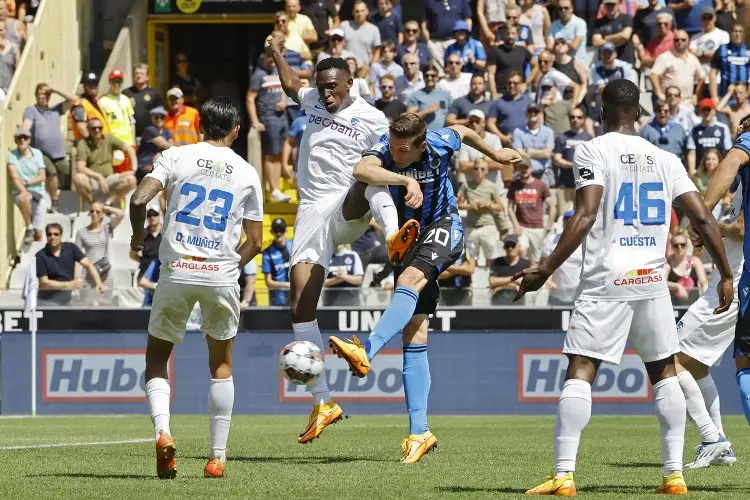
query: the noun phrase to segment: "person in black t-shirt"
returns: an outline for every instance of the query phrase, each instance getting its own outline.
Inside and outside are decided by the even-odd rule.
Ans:
[[[172,145],[172,134],[169,129],[165,126],[165,120],[167,113],[164,107],[160,106],[151,110],[150,114],[151,120],[151,124],[144,128],[141,136],[141,140],[136,154],[138,162],[136,173],[136,177],[138,184],[142,181],[146,174],[150,172],[157,153],[169,149]]]
[[[508,74],[515,71],[522,75],[525,81],[527,79],[532,56],[526,48],[516,45],[519,33],[517,26],[514,25],[506,27],[504,34],[504,43],[499,46],[491,48],[488,54],[488,70],[491,96],[494,101],[498,96],[498,91],[502,92],[506,87],[506,83]]]
[[[380,78],[379,83],[382,97],[375,102],[375,107],[384,113],[390,122],[396,117],[406,111],[406,107],[402,101],[395,98],[395,78],[388,73]]]
[[[134,111],[136,134],[138,141],[142,135],[144,129],[151,124],[150,110],[164,105],[160,92],[149,85],[149,69],[147,64],[139,63],[133,67],[133,85],[122,92],[126,97],[130,98]]]
[[[515,296],[518,290],[518,283],[512,280],[513,275],[532,265],[529,260],[521,257],[521,248],[516,235],[509,235],[503,240],[506,256],[496,258],[492,263],[489,283],[492,294],[492,304],[509,304]]]
[[[606,16],[596,21],[591,44],[598,49],[607,42],[612,42],[615,46],[620,59],[633,65],[635,61],[634,49],[631,40],[633,29],[633,19],[625,13],[620,12],[620,8],[618,0],[603,0]]]
[[[317,33],[318,37],[317,41],[308,45],[314,58],[328,45],[328,36],[326,33],[329,29],[329,18],[333,19],[333,25],[338,26],[340,22],[336,5],[334,0],[303,0],[303,13],[310,18]]]

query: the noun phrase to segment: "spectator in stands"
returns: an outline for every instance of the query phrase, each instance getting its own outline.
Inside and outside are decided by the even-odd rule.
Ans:
[[[327,277],[324,283],[323,306],[355,306],[360,305],[359,290],[352,290],[362,287],[364,271],[359,255],[351,249],[351,245],[339,245],[330,260]]]
[[[172,134],[165,125],[165,121],[167,114],[166,110],[161,106],[150,110],[151,124],[144,128],[142,133],[140,145],[137,151],[137,169],[135,173],[138,184],[142,181],[146,174],[150,172],[156,157],[160,152],[170,148],[172,145]]]
[[[165,125],[171,132],[174,146],[178,146],[197,143],[200,139],[200,122],[199,113],[197,109],[185,105],[183,91],[178,88],[171,88],[166,92],[168,107],[168,113],[166,118]]]
[[[352,52],[364,64],[369,65],[373,62],[380,60],[380,46],[382,45],[379,28],[367,21],[369,11],[365,0],[356,0],[354,4],[352,12],[353,16],[352,20],[341,22],[341,29],[343,30],[346,43],[346,48]]]
[[[372,219],[365,233],[351,245],[351,249],[355,251],[359,256],[364,269],[371,264],[389,264],[385,241],[381,227]]]
[[[651,38],[647,44],[643,44],[634,36],[635,41],[634,46],[641,62],[642,67],[649,68],[653,66],[655,61],[658,56],[666,52],[671,51],[674,47],[674,38],[675,34],[672,28],[673,19],[672,15],[666,12],[660,12],[656,17],[657,33]]]
[[[300,4],[299,0],[285,0],[284,5],[284,11],[286,15],[288,32],[295,34],[301,38],[308,49],[310,45],[318,40],[318,34],[311,19],[306,15],[300,13]],[[325,2],[318,2],[322,4]],[[304,59],[310,59],[308,57]]]
[[[476,12],[479,28],[480,40],[484,43],[486,47],[491,47],[494,43],[496,39],[495,33],[499,27],[505,24],[508,3],[513,3],[506,0],[477,0],[476,5]]]
[[[445,77],[439,81],[438,88],[447,92],[451,97],[451,99],[457,99],[469,93],[472,76],[472,73],[462,72],[462,63],[459,55],[454,53],[446,56]]]
[[[451,97],[446,91],[436,87],[437,82],[439,77],[436,69],[432,68],[427,70],[424,74],[425,85],[423,89],[418,90],[412,94],[407,103],[407,112],[415,113],[419,116],[426,122],[428,130],[436,130],[445,126],[445,119],[452,101]]]
[[[548,51],[553,49],[554,41],[558,38],[563,38],[567,40],[572,54],[577,59],[583,61],[585,57],[587,38],[587,26],[585,21],[573,13],[573,4],[572,0],[559,0],[560,18],[552,22],[549,29],[546,43]]]
[[[496,99],[499,94],[498,90],[503,91],[506,87],[506,83],[508,76],[511,72],[516,72],[522,75],[528,75],[530,70],[532,55],[523,47],[516,45],[519,32],[517,26],[507,26],[504,31],[504,44],[490,48],[487,63],[488,76],[490,84],[490,92],[492,99]]]
[[[273,202],[289,202],[291,198],[280,190],[281,166],[281,155],[284,143],[288,134],[289,123],[286,114],[286,97],[283,92],[277,69],[269,53],[263,52],[263,65],[257,67],[252,76],[247,93],[246,102],[247,109],[253,128],[260,132],[263,151],[263,173],[264,183],[270,192],[270,197]]]
[[[664,13],[669,14],[670,18],[670,26],[674,25],[674,13],[671,8],[664,6],[662,0],[647,0],[647,6],[639,8],[635,14],[633,23],[634,33],[634,45],[640,45],[647,47],[650,41],[658,35],[660,29],[657,23],[657,15]]]
[[[255,285],[257,281],[257,265],[254,259],[252,260],[242,268],[239,280],[239,284],[242,291],[242,299],[240,303],[240,308],[243,309],[248,307],[257,305],[255,293]]]
[[[106,115],[99,105],[97,96],[98,94],[98,78],[95,73],[89,72],[84,75],[83,80],[83,95],[74,102],[70,115],[70,127],[73,132],[75,140],[78,141],[89,136],[88,125],[88,120],[97,118],[103,126],[103,135],[111,135],[109,123]]]
[[[201,84],[191,73],[190,62],[188,56],[183,52],[178,52],[175,57],[175,62],[176,72],[171,76],[170,85],[171,88],[178,88],[182,91],[184,102],[187,106],[198,108],[205,93]]]
[[[555,137],[553,130],[543,124],[543,114],[539,105],[532,104],[526,109],[527,125],[513,131],[513,146],[530,166],[534,177],[538,179],[543,179],[547,186],[555,185],[553,174],[548,170],[551,165],[551,160]]]
[[[471,306],[472,296],[471,286],[472,282],[472,276],[476,270],[478,254],[474,245],[466,241],[463,252],[459,257],[450,267],[442,272],[438,277],[438,285],[440,289],[440,297],[441,303],[447,306]]]
[[[93,203],[95,195],[99,193],[106,198],[106,204],[111,205],[124,199],[126,195],[136,188],[137,182],[133,171],[118,173],[114,172],[112,163],[114,150],[120,150],[130,158],[131,164],[137,164],[134,149],[111,135],[107,136],[103,135],[103,126],[100,120],[92,119],[88,121],[89,137],[78,142],[77,146],[76,167],[77,172],[72,179],[79,195],[89,203]]]
[[[16,45],[21,50],[27,41],[27,32],[25,23],[21,20],[17,19],[12,16],[8,15],[7,5],[3,2],[0,2],[0,21],[4,22],[6,30],[5,38],[10,42]]]
[[[391,121],[406,110],[406,105],[395,97],[395,91],[396,87],[395,80],[389,73],[380,78],[379,83],[379,89],[381,96],[374,104],[376,108],[384,113],[390,122]]]
[[[262,253],[262,271],[264,274],[267,287],[269,291],[269,301],[271,305],[278,306],[289,305],[289,291],[290,287],[289,278],[289,265],[292,246],[292,240],[287,239],[286,235],[287,225],[284,219],[277,218],[272,222],[271,229],[273,236],[273,241]]]
[[[742,16],[746,0],[713,0],[716,8],[716,23],[717,27],[729,33],[735,23],[742,20]]]
[[[710,96],[716,103],[725,95],[730,84],[739,81],[747,81],[750,74],[750,58],[745,40],[745,28],[741,23],[737,23],[732,26],[729,43],[721,46],[715,51],[711,61],[711,69],[709,77],[709,88]]]
[[[488,168],[487,163],[483,158],[479,158],[474,161],[471,173],[466,176],[466,182],[460,185],[457,195],[459,209],[466,210],[465,228],[467,233],[466,242],[474,245],[477,250],[481,249],[487,263],[495,257],[495,245],[499,237],[495,222],[495,214],[504,210],[496,183],[491,181],[487,178]]]
[[[575,104],[579,104],[585,93],[582,88],[567,76],[553,67],[555,56],[551,51],[545,50],[539,56],[539,66],[530,79],[537,82],[536,93],[536,102],[540,103],[543,93],[541,87],[544,80],[548,81],[552,80],[559,91],[560,98],[570,92],[570,101]]]
[[[147,218],[146,235],[139,251],[131,250],[129,254],[131,259],[139,263],[139,269],[137,277],[140,278],[152,262],[158,259],[158,255],[162,237],[161,232],[162,224],[159,212],[153,209],[147,209]]]
[[[573,106],[570,101],[566,100],[559,94],[559,90],[554,85],[554,80],[548,77],[544,77],[541,83],[541,87],[542,95],[539,104],[544,116],[543,121],[544,125],[551,128],[555,136],[569,129],[569,115]]]
[[[345,47],[345,34],[342,28],[335,28],[329,31],[329,46],[327,50],[319,53],[316,61],[319,62],[330,57],[340,57],[346,59],[352,57],[357,57],[355,53]]]
[[[31,145],[42,153],[46,172],[46,189],[50,196],[51,202],[51,210],[56,213],[58,209],[58,191],[60,183],[58,175],[63,175],[63,186],[68,185],[70,172],[70,164],[66,155],[64,138],[61,131],[61,118],[72,106],[76,99],[75,95],[53,89],[45,83],[39,83],[35,91],[36,105],[28,107],[24,110],[22,128],[30,130],[31,134]],[[60,96],[65,100],[49,108],[49,101],[52,93]]]
[[[307,117],[303,109],[298,116],[292,122],[282,152],[281,159],[282,177],[290,179],[294,176],[288,170],[289,160],[294,150],[295,156],[293,163],[293,172],[297,172],[297,168],[300,150],[299,146],[306,129],[307,121]]]
[[[419,23],[415,20],[407,20],[404,25],[404,42],[398,46],[396,62],[404,67],[403,57],[408,53],[417,56],[418,62],[418,67],[422,72],[428,68],[430,60],[430,52],[426,44],[419,40],[420,32]]]
[[[519,289],[518,282],[512,280],[514,275],[524,269],[532,265],[530,261],[522,256],[521,246],[516,235],[509,235],[503,241],[504,250],[506,255],[493,260],[491,268],[491,274],[489,278],[489,285],[492,296],[492,301],[493,305],[510,304]]]
[[[571,209],[575,198],[575,181],[573,171],[573,160],[576,146],[594,138],[584,128],[586,116],[584,111],[579,107],[570,109],[569,118],[569,129],[556,137],[553,153],[553,162],[556,172],[557,202],[558,212],[566,212]]]
[[[293,51],[299,54],[302,60],[306,61],[310,61],[312,57],[308,46],[301,35],[297,32],[290,29],[289,24],[289,19],[287,15],[284,11],[279,11],[274,14],[274,31],[281,33],[285,41],[284,47],[289,51]]]
[[[422,71],[419,68],[419,60],[416,54],[408,53],[402,58],[404,73],[401,77],[397,77],[395,81],[396,85],[396,92],[400,101],[406,105],[411,97],[413,93],[425,87],[425,82]]]
[[[722,156],[728,152],[732,145],[731,133],[727,125],[716,120],[715,111],[715,103],[709,98],[703,98],[699,104],[701,122],[694,126],[688,138],[687,147],[688,151],[687,158],[687,166],[689,175],[692,177],[696,174],[696,165],[702,162],[704,154],[710,149],[718,149]]]
[[[147,64],[139,63],[133,67],[133,85],[121,92],[131,100],[131,104],[134,111],[135,127],[135,133],[139,146],[139,142],[145,128],[151,125],[152,119],[150,113],[152,109],[163,106],[163,102],[161,94],[158,90],[151,87],[149,83],[149,68]]]
[[[371,66],[369,74],[369,80],[373,96],[375,100],[380,99],[382,95],[379,85],[380,78],[386,74],[394,78],[401,77],[404,73],[403,68],[395,62],[396,52],[396,44],[390,39],[385,39],[381,51],[381,60],[374,62]],[[389,2],[391,0],[382,0]]]
[[[463,64],[461,71],[465,73],[483,73],[487,66],[487,56],[483,46],[478,40],[471,37],[469,26],[464,20],[458,20],[453,27],[453,36],[457,41],[447,47],[445,51],[444,65],[448,65],[448,57],[453,54],[458,55]]]
[[[535,0],[520,0],[521,9],[520,24],[530,26],[533,48],[533,54],[537,57],[545,47],[546,43],[546,38],[548,34],[551,22],[549,11]]]
[[[8,152],[7,166],[12,198],[19,208],[25,224],[24,244],[29,245],[34,241],[41,241],[42,231],[46,209],[46,200],[44,194],[44,189],[46,176],[45,167],[41,151],[30,146],[31,131],[24,127],[19,127],[15,133],[16,148]]]
[[[307,0],[304,9],[304,14],[310,18],[316,32],[317,37],[317,41],[310,42],[308,36],[308,45],[313,55],[317,58],[318,54],[322,52],[328,44],[330,26],[339,27],[340,23],[338,12],[335,0]],[[295,16],[292,16],[287,9],[287,14],[290,14],[291,26],[292,29],[297,29]],[[304,21],[300,24],[304,27]],[[302,33],[303,39],[306,37]]]
[[[21,1],[18,6],[16,18],[21,20],[28,24],[32,23],[35,17],[37,11],[40,5],[42,0],[30,0],[26,1]]]
[[[740,123],[745,117],[750,116],[750,102],[748,102],[748,83],[744,82],[737,82],[727,87],[727,92],[717,106],[717,112],[725,115],[729,122],[729,128],[732,135],[732,140],[734,140]],[[728,103],[733,100],[733,105]]]
[[[521,24],[520,20],[521,16],[521,9],[516,5],[508,5],[506,12],[506,23],[497,30],[495,37],[496,41],[495,45],[501,45],[505,43],[505,31],[512,26],[516,27],[518,31],[518,35],[515,41],[515,45],[522,47],[526,50],[533,56],[535,52],[532,35],[530,27],[525,24]]]
[[[70,306],[72,291],[84,288],[84,281],[76,276],[76,263],[81,265],[92,279],[98,292],[103,293],[107,292],[107,287],[101,280],[95,266],[73,242],[63,242],[63,233],[61,225],[57,223],[51,223],[45,227],[47,242],[46,246],[36,253],[36,274],[39,281],[38,306]]]
[[[668,257],[665,265],[664,273],[667,277],[667,284],[673,298],[677,301],[687,301],[691,292],[693,292],[695,297],[707,287],[708,282],[703,264],[699,258],[695,258],[687,253],[687,236],[683,233],[678,233],[672,237],[671,245],[672,251]]]
[[[475,161],[481,159],[486,160],[486,164],[488,171],[486,176],[488,180],[496,185],[498,193],[504,194],[505,190],[502,173],[503,165],[488,159],[479,151],[468,145],[463,145],[459,152],[458,159],[458,170],[466,174],[474,173]],[[481,109],[473,109],[468,112],[468,117],[466,125],[473,130],[481,137],[495,150],[503,148],[498,136],[486,130],[486,126],[485,115]],[[504,210],[499,212],[503,221],[507,221],[506,207],[504,202]],[[504,224],[506,230],[513,228],[509,224]]]
[[[137,282],[139,287],[144,289],[144,299],[141,307],[151,307],[155,290],[160,276],[160,270],[161,262],[157,259],[153,260],[139,278]]]
[[[691,178],[702,197],[705,193],[708,185],[721,160],[721,155],[718,149],[712,148],[705,152],[697,170]]]
[[[600,59],[593,65],[591,70],[592,78],[592,86],[597,94],[601,93],[608,82],[620,79],[627,79],[635,82],[636,78],[632,65],[618,58],[618,53],[614,44],[609,41],[600,47]]]
[[[673,9],[676,14],[676,24],[690,35],[700,32],[702,28],[701,23],[701,16],[703,8],[713,6],[712,0],[696,0],[692,1],[678,0],[667,0],[667,5]]]
[[[399,14],[393,12],[393,5],[392,0],[378,0],[378,9],[370,18],[371,22],[379,29],[380,35],[380,39],[384,42],[389,41],[400,44],[403,42],[404,30],[404,26],[401,18]]]
[[[640,135],[658,148],[672,153],[682,160],[686,156],[688,136],[687,133],[682,126],[671,120],[670,113],[670,105],[665,101],[657,101],[654,107],[654,118],[641,128]]]
[[[672,85],[667,87],[665,93],[666,97],[666,101],[669,105],[670,109],[670,117],[672,121],[681,125],[685,132],[689,135],[692,130],[693,126],[700,122],[701,119],[693,112],[693,107],[685,104],[682,98],[681,90],[677,87]]]
[[[470,120],[469,113],[473,110],[478,110],[482,112],[482,122],[484,122],[485,117],[488,113],[492,102],[486,98],[486,89],[485,80],[483,74],[477,73],[472,76],[470,91],[467,95],[461,97],[453,101],[449,109],[446,119],[446,126],[459,125],[468,125]]]
[[[635,60],[631,39],[633,31],[633,21],[632,17],[620,11],[620,7],[617,0],[602,0],[607,13],[604,18],[597,20],[592,39],[592,45],[598,49],[608,42],[614,44],[621,60],[633,65]]]
[[[506,86],[507,91],[491,105],[487,118],[487,130],[500,137],[503,147],[511,147],[513,140],[513,131],[525,125],[525,114],[528,107],[533,102],[528,93],[524,92],[524,80],[520,73],[511,71],[508,75]]]
[[[21,54],[19,46],[14,43],[8,38],[8,34],[6,26],[0,22],[0,87],[4,101],[5,99],[17,65],[19,63]]]
[[[122,94],[122,85],[124,77],[124,73],[120,69],[115,69],[109,73],[109,92],[99,99],[99,104],[101,108],[107,115],[110,126],[111,135],[118,139],[123,143],[131,147],[135,147],[135,120],[134,111],[129,98]],[[127,156],[125,160],[114,168],[115,172],[132,172],[136,164],[130,162]]]
[[[446,62],[445,53],[448,46],[455,42],[453,35],[453,28],[457,21],[465,21],[468,25],[470,31],[472,27],[472,13],[469,0],[426,0],[425,15],[421,23],[422,37],[425,41],[430,51],[433,63],[442,72]]]
[[[580,282],[580,276],[583,263],[582,246],[578,246],[572,255],[559,267],[556,270],[545,285],[550,290],[549,305],[569,305],[574,303],[578,286]],[[543,246],[541,257],[540,264],[544,262],[551,254],[558,243],[563,231],[556,231],[546,236]],[[574,214],[574,210],[570,209],[563,214],[563,227]]]
[[[100,202],[93,202],[90,207],[89,213],[90,217],[90,224],[78,230],[75,237],[75,244],[93,264],[101,281],[106,285],[108,291],[103,294],[96,296],[91,293],[96,289],[97,281],[84,270],[82,277],[84,283],[80,298],[85,304],[106,302],[111,304],[113,296],[113,275],[108,271],[112,268],[109,259],[109,245],[114,230],[123,219],[125,213],[122,209],[104,205]],[[105,214],[110,218],[109,222],[104,220]]]
[[[665,100],[664,89],[672,85],[677,86],[680,90],[683,97],[692,95],[692,105],[697,104],[698,96],[702,94],[705,76],[702,66],[696,56],[688,51],[688,34],[683,30],[675,30],[673,50],[663,53],[657,57],[652,68],[650,78],[654,89],[653,94],[658,99]]]
[[[691,37],[689,45],[689,49],[699,60],[703,65],[704,71],[706,75],[710,74],[712,57],[718,48],[730,42],[730,38],[729,33],[716,27],[716,12],[712,6],[702,8],[701,14],[702,30]]]
[[[554,42],[553,52],[555,58],[552,67],[569,78],[575,83],[579,85],[582,90],[588,88],[589,72],[583,63],[569,54],[569,45],[566,39],[562,38],[557,38]]]
[[[557,216],[557,205],[552,197],[548,186],[543,182],[532,175],[528,163],[524,162],[517,167],[519,176],[511,183],[508,190],[509,208],[509,214],[514,227],[515,234],[522,239],[521,246],[525,248],[526,255],[532,262],[537,263],[540,257],[543,240],[555,223]],[[546,228],[544,222],[544,208],[546,204],[548,212],[548,219]]]
[[[363,78],[358,77],[359,69],[356,58],[351,57],[346,59],[349,69],[349,70],[353,77],[352,87],[350,89],[350,95],[354,97],[360,96],[371,102],[372,98],[370,88],[368,82]]]

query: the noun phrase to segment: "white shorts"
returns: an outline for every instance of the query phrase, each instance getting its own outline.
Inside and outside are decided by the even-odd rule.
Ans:
[[[694,302],[678,322],[677,327],[680,351],[686,354],[707,366],[711,366],[717,363],[725,351],[733,341],[738,312],[738,300],[733,301],[728,310],[720,314],[714,314],[706,298],[702,296]]]
[[[575,303],[564,345],[563,353],[576,354],[601,360],[613,364],[619,364],[628,339],[630,340],[644,362],[651,362],[663,359],[679,352],[678,341],[671,300],[669,296],[655,298],[620,302],[577,299]]]
[[[171,282],[159,280],[153,298],[148,329],[149,334],[157,338],[176,344],[181,344],[185,334],[187,323],[196,302],[200,305],[202,320],[201,332],[216,340],[228,340],[236,336],[240,314],[240,296],[239,285],[231,286],[211,286]]]
[[[349,221],[345,220],[343,214],[343,206],[347,191],[339,196],[313,203],[306,203],[299,206],[294,226],[294,233],[290,266],[303,262],[318,264],[327,270],[332,256],[338,246],[344,244],[352,243],[362,236],[368,227],[371,216],[369,212],[361,218]]]

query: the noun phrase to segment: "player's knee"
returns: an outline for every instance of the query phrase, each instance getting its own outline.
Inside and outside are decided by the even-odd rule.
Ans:
[[[426,344],[428,339],[428,319],[423,315],[417,315],[411,319],[409,323],[404,327],[402,335],[403,345],[416,344]]]
[[[586,381],[591,384],[594,380],[599,366],[601,362],[595,359],[577,355],[568,355],[569,362],[566,374],[566,380],[576,379]]]
[[[427,283],[427,279],[424,273],[420,270],[411,266],[405,269],[403,273],[398,277],[397,286],[403,286],[420,291]]]
[[[364,195],[367,200],[370,201],[372,197],[378,193],[383,192],[390,194],[388,187],[384,186],[367,185],[364,191]]]
[[[674,356],[669,356],[667,358],[651,362],[645,363],[645,367],[652,385],[654,385],[660,381],[677,375],[674,360]]]
[[[735,357],[735,363],[737,371],[744,369],[750,368],[750,356],[743,354],[737,354]]]

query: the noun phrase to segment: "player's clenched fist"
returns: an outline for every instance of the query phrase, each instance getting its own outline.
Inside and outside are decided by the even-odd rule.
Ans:
[[[423,199],[423,195],[421,187],[415,179],[411,178],[407,178],[407,182],[406,187],[407,192],[405,197],[406,205],[414,209],[418,208],[422,205]]]
[[[496,152],[496,157],[495,159],[498,163],[514,165],[523,161],[522,155],[515,150],[511,148],[504,148]]]
[[[282,33],[278,31],[274,31],[266,40],[268,43],[267,49],[274,50],[280,52],[284,50],[285,41],[284,37]]]

